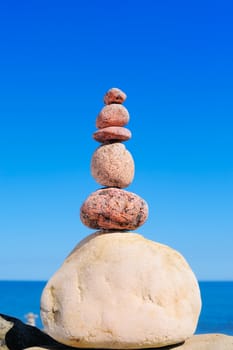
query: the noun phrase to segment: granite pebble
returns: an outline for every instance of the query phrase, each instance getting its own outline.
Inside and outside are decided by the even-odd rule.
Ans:
[[[129,113],[127,109],[123,106],[120,104],[111,104],[104,107],[103,107],[96,119],[96,126],[98,129],[105,128],[111,126],[125,126],[129,121]]]
[[[127,96],[126,95],[123,91],[118,88],[112,88],[108,90],[104,97],[104,103],[107,105],[114,103],[122,104],[126,99]]]
[[[92,175],[97,182],[104,186],[112,186],[116,187],[123,188],[127,187],[133,181],[134,175],[134,162],[133,158],[131,154],[126,148],[124,144],[118,142],[102,145],[96,149],[92,157],[91,164],[91,171]]]
[[[141,197],[131,192],[116,188],[109,187],[95,191],[86,199],[81,208],[80,213],[80,217],[83,224],[90,228],[108,230],[133,230],[142,225],[146,220],[148,216],[148,205]]]
[[[102,143],[111,142],[115,142],[120,141],[120,142],[129,140],[131,137],[132,136],[130,130],[126,128],[122,127],[114,126],[110,126],[112,127],[108,127],[100,129],[93,133],[93,138],[97,141]]]

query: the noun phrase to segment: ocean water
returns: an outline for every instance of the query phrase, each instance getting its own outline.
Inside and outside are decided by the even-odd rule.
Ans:
[[[230,335],[233,335],[233,282],[200,282],[200,286],[202,297],[202,301],[203,305],[196,333],[222,333]],[[26,281],[0,281],[0,313],[4,313],[18,318],[25,322],[26,322],[25,314],[32,312],[38,315],[36,322],[36,325],[40,328],[42,328],[42,324],[39,317],[40,313],[40,299],[42,291],[46,283],[41,281],[36,282]]]

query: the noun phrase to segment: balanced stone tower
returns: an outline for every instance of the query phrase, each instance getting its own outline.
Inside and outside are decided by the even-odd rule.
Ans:
[[[129,120],[129,114],[123,104],[127,96],[119,89],[113,88],[108,91],[104,97],[104,106],[97,117],[96,124],[97,130],[93,135],[94,139],[101,144],[92,155],[91,172],[96,181],[104,187],[95,191],[84,202],[80,211],[80,217],[83,224],[97,231],[80,242],[66,259],[60,268],[48,282],[44,289],[41,299],[41,316],[46,332],[61,343],[81,348],[124,349],[155,348],[182,343],[195,332],[201,308],[201,301],[199,287],[195,276],[190,267],[181,254],[169,247],[147,239],[132,231],[143,225],[148,215],[148,204],[138,195],[124,189],[134,180],[134,159],[123,143],[131,138],[131,133],[125,126]]]
[[[92,175],[99,184],[106,187],[99,190],[90,195],[81,208],[81,221],[87,226],[94,229],[105,230],[134,230],[143,224],[147,218],[148,214],[148,207],[145,201],[135,194],[121,189],[130,185],[134,177],[134,161],[132,156],[122,142],[131,138],[131,132],[124,127],[129,121],[129,114],[126,108],[122,104],[127,96],[120,90],[115,88],[108,91],[104,99],[106,106],[102,109],[97,117],[96,126],[98,129],[93,135],[94,139],[102,144],[95,152],[92,158],[91,167]]]

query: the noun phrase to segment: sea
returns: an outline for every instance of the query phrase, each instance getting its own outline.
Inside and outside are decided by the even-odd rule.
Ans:
[[[199,282],[202,298],[202,309],[196,331],[196,334],[209,333],[222,333],[233,336],[233,281],[215,282],[203,281]],[[43,329],[43,327],[40,317],[40,300],[42,291],[46,284],[46,281],[0,281],[0,313],[9,315],[20,319],[24,322],[27,322],[26,315],[31,312],[37,315],[36,322],[36,326]]]

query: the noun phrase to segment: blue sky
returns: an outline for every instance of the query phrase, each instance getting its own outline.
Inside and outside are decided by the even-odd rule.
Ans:
[[[81,224],[79,217],[79,208],[88,195],[100,187],[90,175],[90,160],[98,143],[92,140],[96,117],[103,105],[103,95],[110,87],[119,87],[127,93],[128,97],[125,103],[131,118],[128,126],[134,136],[125,144],[135,158],[136,170],[134,182],[127,188],[147,200],[150,210],[148,222],[136,231],[148,238],[171,246],[183,254],[200,280],[209,279],[233,279],[233,101],[233,52],[232,37],[233,33],[232,14],[233,6],[231,1],[197,1],[146,0],[142,2],[129,0],[114,2],[104,1],[26,1],[0,2],[0,231],[1,238],[0,279],[48,279],[57,269],[76,244],[92,231]]]

